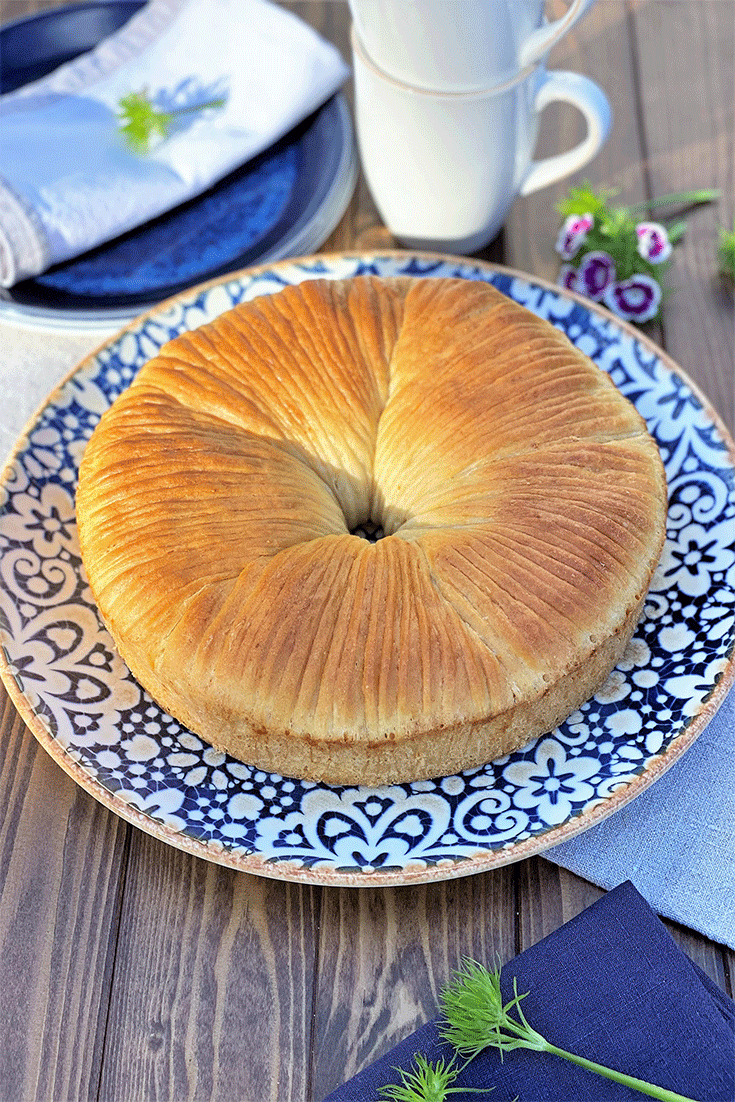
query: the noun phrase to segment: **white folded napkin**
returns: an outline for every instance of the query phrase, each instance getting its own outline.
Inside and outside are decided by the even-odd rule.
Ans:
[[[275,142],[338,90],[349,72],[339,52],[299,18],[268,0],[151,0],[128,24],[93,50],[31,85],[0,97],[0,283],[7,287],[102,243],[199,194],[229,172]],[[169,110],[224,97],[224,105],[179,116],[169,135],[141,155],[128,146],[118,124],[120,98],[145,91],[152,102]]]

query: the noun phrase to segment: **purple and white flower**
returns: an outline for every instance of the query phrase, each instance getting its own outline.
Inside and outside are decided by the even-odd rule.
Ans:
[[[574,214],[567,217],[559,232],[556,244],[556,250],[565,262],[572,259],[579,251],[586,238],[589,231],[594,226],[594,218],[590,212],[582,215]]]
[[[578,283],[577,270],[572,264],[565,263],[561,265],[557,279],[557,284],[567,290],[576,291],[580,290]]]
[[[614,260],[607,252],[595,250],[584,255],[577,273],[577,289],[594,301],[602,301],[608,289],[616,282],[616,269]]]
[[[651,277],[642,272],[612,285],[605,292],[603,298],[605,305],[621,318],[639,323],[651,320],[657,314],[662,295],[660,285]]]
[[[641,222],[636,227],[636,232],[638,239],[638,253],[647,261],[652,264],[658,264],[664,262],[671,254],[673,246],[670,241],[665,227],[659,223],[653,222]]]

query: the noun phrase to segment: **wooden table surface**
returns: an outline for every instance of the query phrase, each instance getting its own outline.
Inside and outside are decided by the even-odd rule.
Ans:
[[[0,722],[0,1102],[59,1100],[256,1102],[318,1100],[434,1013],[438,990],[462,955],[506,960],[554,930],[601,895],[601,890],[539,857],[463,879],[421,886],[358,889],[305,886],[234,872],[171,848],[121,820],[76,786],[40,748],[3,693]],[[584,174],[597,186],[619,188],[621,203],[697,187],[720,187],[723,199],[693,212],[670,274],[671,293],[653,337],[701,387],[729,426],[733,426],[733,292],[717,277],[717,229],[732,224],[734,0],[600,0],[553,53],[550,66],[589,74],[607,90],[615,122],[608,143]],[[502,235],[482,256],[552,280],[557,272],[555,205],[567,185],[558,185],[515,203]],[[324,250],[393,246],[361,178],[349,208]],[[669,921],[675,941],[731,996],[735,959],[727,949]],[[343,0],[309,0],[289,5],[348,54],[348,9]],[[539,152],[556,151],[578,140],[575,112],[547,110]],[[3,0],[3,21],[54,6],[53,0]]]

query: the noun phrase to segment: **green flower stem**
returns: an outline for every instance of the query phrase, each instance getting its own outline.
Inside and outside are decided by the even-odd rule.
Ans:
[[[545,1051],[563,1058],[584,1068],[663,1102],[695,1102],[697,1101],[680,1094],[606,1067],[546,1042]]]
[[[529,993],[518,995],[515,977],[513,981],[513,997],[503,1004],[499,968],[492,972],[471,959],[465,959],[460,969],[456,971],[454,980],[443,989],[441,1000],[445,1024],[440,1030],[444,1039],[461,1055],[471,1060],[487,1047],[495,1047],[502,1056],[520,1047],[561,1057],[591,1071],[663,1102],[697,1102],[690,1098],[609,1068],[555,1046],[529,1024],[520,1005]]]
[[[734,218],[732,231],[721,229],[718,247],[718,258],[722,275],[728,278],[735,284],[735,220]]]
[[[627,213],[633,215],[640,212],[644,212],[655,207],[677,205],[693,205],[710,202],[720,197],[721,191],[714,189],[701,189],[691,191],[676,193],[644,201],[624,209]]]
[[[682,220],[680,220],[667,227],[667,235],[672,245],[677,243],[683,236],[686,229],[686,223]]]
[[[223,97],[210,100],[182,107],[173,109],[169,114],[174,117],[190,113],[194,113],[209,108],[218,108],[223,106],[226,101]]]

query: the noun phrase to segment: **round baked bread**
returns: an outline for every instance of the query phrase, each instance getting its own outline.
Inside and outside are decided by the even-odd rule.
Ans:
[[[617,662],[636,625],[663,544],[667,488],[658,449],[640,416],[601,370],[556,329],[481,281],[362,277],[344,281],[312,280],[240,306],[167,344],[102,418],[86,449],[79,477],[77,512],[83,562],[102,616],[131,672],[162,707],[213,746],[266,771],[336,784],[380,784],[440,776],[488,762],[552,728],[594,693]],[[373,543],[351,532],[371,520],[386,534]]]

